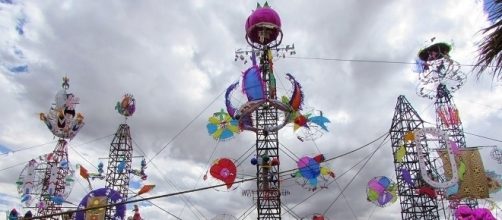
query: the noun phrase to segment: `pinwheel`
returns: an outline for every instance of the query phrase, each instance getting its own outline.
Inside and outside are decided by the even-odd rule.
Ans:
[[[397,185],[392,180],[387,177],[383,176],[378,176],[380,177],[375,177],[368,182],[367,191],[367,200],[373,203],[378,206],[383,207],[393,203],[397,200]]]
[[[207,126],[208,133],[216,140],[226,140],[233,137],[235,133],[239,133],[240,131],[238,124],[239,122],[231,117],[231,116],[222,109],[220,112],[215,113],[209,118]]]

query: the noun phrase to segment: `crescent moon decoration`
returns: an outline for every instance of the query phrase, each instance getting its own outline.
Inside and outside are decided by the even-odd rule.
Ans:
[[[417,149],[420,168],[420,171],[422,178],[426,183],[435,188],[445,189],[454,185],[459,182],[459,173],[458,171],[454,153],[452,147],[450,143],[448,134],[436,128],[424,128],[422,129],[417,129],[413,131],[414,137],[414,142]],[[450,164],[452,169],[452,177],[447,181],[441,182],[433,180],[429,175],[427,171],[426,163],[425,158],[425,153],[421,144],[428,141],[440,141],[446,143],[446,151],[448,155]]]
[[[109,203],[119,203],[123,201],[123,199],[120,194],[120,193],[112,189],[106,188],[102,188],[91,191],[81,200],[77,210],[82,209],[93,207],[106,205]],[[105,208],[96,209],[84,212],[85,211],[77,211],[75,218],[77,220],[94,219],[104,219],[106,210]],[[114,219],[124,219],[125,214],[126,210],[126,204],[115,205],[115,212]]]

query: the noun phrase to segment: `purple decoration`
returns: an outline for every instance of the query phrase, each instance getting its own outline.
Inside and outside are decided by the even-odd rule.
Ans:
[[[409,170],[403,168],[403,169],[400,170],[401,172],[402,177],[407,184],[411,187],[415,185],[414,184],[412,180],[411,175],[409,171]]]
[[[313,183],[313,179],[317,179],[317,178],[320,174],[320,164],[312,158],[305,156],[304,155],[297,163],[297,165],[301,174],[304,178],[309,180],[309,182]],[[316,180],[315,183],[317,183]]]
[[[261,76],[261,72],[259,67],[257,66],[253,66],[244,72],[243,79],[242,89],[244,94],[246,94],[248,101],[252,101],[264,99],[265,97],[264,87],[264,83]]]
[[[227,88],[225,95],[225,101],[227,112],[233,119],[236,111],[236,109],[232,104],[230,100],[230,96],[232,92],[237,86],[239,83],[240,82],[236,82],[232,84]]]
[[[115,203],[122,202],[122,197],[119,192],[116,191],[112,189],[106,188],[99,188],[101,189],[97,189],[90,192],[83,198],[78,207],[78,209],[82,209],[86,208],[89,199],[95,197],[107,197],[111,203]],[[124,219],[125,214],[126,210],[126,205],[124,204],[114,206],[116,207],[116,211],[114,217],[114,219]],[[76,214],[75,219],[78,220],[85,220],[85,212],[83,211],[77,211]]]
[[[378,193],[378,194],[382,194],[385,190],[385,188],[381,185],[379,183],[377,179],[373,179],[368,182],[368,188],[372,189]]]
[[[378,204],[379,202],[380,206],[384,206],[385,205],[392,200],[393,196],[390,192],[386,191],[381,195],[380,195],[378,199]]]
[[[262,45],[266,45],[275,40],[276,40],[280,33],[281,25],[281,21],[279,16],[277,12],[270,8],[267,4],[263,7],[258,7],[248,18],[245,25],[246,32],[246,36],[251,42],[260,44]]]
[[[478,208],[472,209],[466,205],[462,205],[458,207],[457,208],[455,212],[455,217],[458,219],[463,219],[490,220],[496,220],[496,219],[490,211],[489,209],[483,208]]]

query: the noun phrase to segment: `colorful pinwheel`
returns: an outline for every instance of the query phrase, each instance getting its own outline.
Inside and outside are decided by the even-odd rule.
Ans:
[[[367,200],[373,203],[378,206],[383,207],[393,203],[397,200],[397,185],[392,180],[387,177],[383,176],[378,176],[380,177],[375,177],[368,182],[367,191]]]
[[[329,168],[325,166],[321,166],[321,163],[325,160],[323,155],[320,154],[312,158],[307,156],[301,157],[297,163],[298,171],[291,176],[297,178],[297,182],[302,186],[308,189],[313,191],[317,189],[318,187],[323,188],[327,188],[327,183],[329,177],[334,178],[335,176],[334,172]]]
[[[207,125],[207,129],[209,134],[213,136],[214,139],[219,141],[222,140],[226,140],[233,137],[235,133],[239,133],[240,132],[239,123],[238,121],[234,119],[227,113],[226,113],[223,109],[219,112],[214,113],[208,120],[209,122]]]

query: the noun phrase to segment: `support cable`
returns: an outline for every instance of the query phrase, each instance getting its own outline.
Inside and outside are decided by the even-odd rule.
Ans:
[[[91,207],[83,209],[75,210],[70,210],[59,213],[50,214],[50,215],[38,216],[31,218],[27,219],[43,219],[55,216],[63,215],[73,213],[79,211],[85,211],[97,209],[110,207],[118,205],[133,203],[150,200],[180,195],[190,193],[207,190],[208,189],[216,188],[225,186],[227,184],[223,183],[217,185],[188,190],[180,191],[156,196],[146,197],[140,199],[130,200],[112,204],[102,205],[104,206]],[[336,159],[347,155],[363,148],[375,142],[380,139],[386,135],[382,135],[382,136],[361,147],[355,149],[343,154],[334,157],[327,160],[327,161]],[[258,178],[254,177],[252,178],[244,179],[236,181],[235,183],[242,183],[256,180]],[[280,172],[281,174],[284,173],[294,171],[298,169],[296,168]],[[368,159],[369,160],[376,151],[375,149]],[[347,170],[344,174],[348,172]],[[340,178],[343,174],[339,176]]]
[[[351,184],[363,169],[367,164],[370,160],[381,147],[386,143],[387,139],[390,135],[391,134],[388,134],[377,148],[369,157],[357,172],[352,178],[349,182],[349,183],[345,185],[345,186],[340,193],[328,207],[324,212],[323,214],[325,215],[329,210],[332,206],[338,199],[343,193]]]

